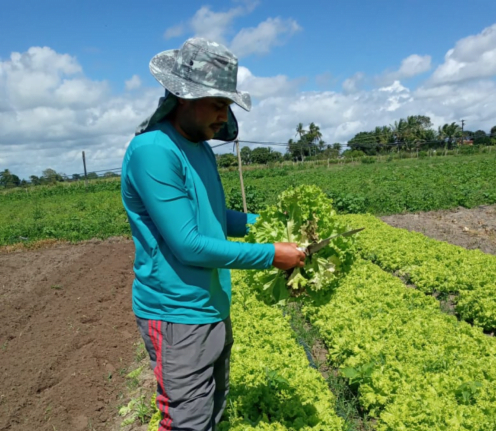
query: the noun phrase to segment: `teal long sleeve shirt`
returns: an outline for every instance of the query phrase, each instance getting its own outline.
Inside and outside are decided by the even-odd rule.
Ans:
[[[136,250],[134,266],[135,278],[133,285],[133,311],[140,318],[169,321],[174,323],[195,324],[213,323],[228,318],[231,301],[231,284],[230,269],[264,269],[270,267],[274,258],[275,249],[273,244],[256,244],[228,241],[226,237],[243,237],[248,231],[248,225],[256,221],[256,215],[227,210],[225,206],[225,198],[214,155],[207,142],[193,143],[181,136],[169,122],[160,123],[152,130],[133,138],[125,154],[122,167],[121,190],[123,203],[127,213]]]

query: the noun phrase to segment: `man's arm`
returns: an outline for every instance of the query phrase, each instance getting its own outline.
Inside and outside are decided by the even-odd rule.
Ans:
[[[250,213],[246,214],[244,213],[228,209],[226,210],[227,228],[227,235],[231,237],[244,237],[249,231],[249,225],[254,224],[259,215]]]
[[[195,214],[191,205],[188,194],[185,188],[181,163],[177,155],[165,145],[151,143],[137,148],[133,152],[128,163],[129,177],[132,185],[139,195],[154,225],[177,259],[186,265],[215,268],[250,269],[264,269],[270,267],[274,261],[275,249],[274,244],[260,244],[240,243],[217,239],[199,233]]]

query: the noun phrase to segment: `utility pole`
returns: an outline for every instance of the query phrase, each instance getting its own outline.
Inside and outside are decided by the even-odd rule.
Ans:
[[[85,157],[85,153],[86,152],[82,151],[82,155],[84,171],[85,181],[85,185],[87,188],[87,171]]]
[[[242,197],[244,213],[247,213],[247,208],[245,192],[243,178],[242,169],[242,165],[239,146],[239,141],[237,138],[235,142],[236,146],[238,162],[238,167],[240,179]]]
[[[464,126],[465,120],[462,119],[461,122],[462,124],[461,129],[462,127],[461,136],[461,145],[463,145],[463,136]]]

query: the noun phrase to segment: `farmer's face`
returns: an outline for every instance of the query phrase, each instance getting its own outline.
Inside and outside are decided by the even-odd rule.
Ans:
[[[213,97],[204,98],[193,100],[180,99],[179,104],[179,110],[177,118],[180,127],[185,134],[187,139],[193,142],[198,142],[212,139],[228,119],[228,111],[229,107],[232,102],[227,98]]]

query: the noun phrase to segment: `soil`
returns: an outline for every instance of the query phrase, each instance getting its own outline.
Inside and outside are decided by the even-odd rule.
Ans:
[[[88,241],[77,245],[57,244],[47,248],[28,251],[0,252],[0,431],[20,431],[28,428],[43,431],[119,430],[118,407],[127,404],[130,397],[125,375],[136,367],[136,344],[141,341],[131,307],[132,262],[134,257],[134,246],[131,240],[114,238],[104,241]],[[496,254],[496,206],[482,206],[471,210],[461,208],[454,210],[390,216],[381,218],[391,225],[417,231],[437,239],[469,248],[479,248],[484,252]],[[139,384],[144,386],[148,397],[154,392],[153,376],[149,370]],[[135,425],[121,428],[126,431],[146,429],[146,426]],[[147,359],[143,357],[142,362],[146,369]]]
[[[461,207],[451,210],[434,211],[419,213],[413,213],[380,217],[381,219],[392,226],[418,232],[430,237],[469,249],[479,249],[483,252],[491,254],[496,254],[496,205],[483,205],[472,209],[468,209]]]
[[[0,399],[0,430],[18,431],[28,429],[51,431],[103,430],[115,427],[118,406],[126,403],[126,374],[135,362],[136,343],[140,340],[131,306],[132,265],[134,246],[130,240],[112,239],[105,241],[91,241],[75,245],[61,245],[41,250],[0,254],[0,372],[1,376]]]

